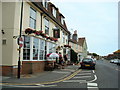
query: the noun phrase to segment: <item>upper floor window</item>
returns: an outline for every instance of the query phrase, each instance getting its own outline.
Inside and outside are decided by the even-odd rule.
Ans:
[[[64,24],[64,19],[65,18],[61,17],[61,23]]]
[[[63,43],[65,43],[65,35],[63,31]]]
[[[45,33],[49,35],[49,19],[48,21],[45,17]]]
[[[43,8],[44,6],[47,10],[48,6],[47,0],[42,0]]]
[[[56,10],[53,6],[53,15],[56,19]]]
[[[36,11],[32,8],[30,8],[30,19],[29,26],[34,29],[36,28]]]

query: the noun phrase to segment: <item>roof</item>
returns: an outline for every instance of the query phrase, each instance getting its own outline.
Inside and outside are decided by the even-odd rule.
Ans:
[[[47,10],[43,7],[42,2],[32,2],[32,0],[30,1],[38,8],[47,16],[50,18],[62,28],[68,33],[70,34],[70,31],[68,31],[65,21],[64,20],[64,24],[61,23],[60,16],[61,15],[64,17],[59,11],[59,9],[55,7],[55,6],[55,5],[50,2],[48,4],[48,10]],[[56,8],[57,12],[57,14],[56,18],[53,16],[52,11],[52,7],[54,7]]]
[[[77,44],[77,42],[75,40],[71,39],[69,39],[69,43],[70,42]]]
[[[78,43],[80,46],[84,46],[83,45],[85,41],[85,37],[81,38],[78,38]]]
[[[120,49],[114,52],[115,53],[120,53]]]

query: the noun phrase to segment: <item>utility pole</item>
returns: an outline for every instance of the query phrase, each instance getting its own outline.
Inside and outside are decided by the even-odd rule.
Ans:
[[[22,23],[23,11],[23,0],[22,0],[21,7],[21,12],[20,25],[20,30],[19,39],[18,40],[21,38],[22,34]],[[19,44],[19,54],[18,67],[18,74],[17,78],[20,79],[20,75],[21,67],[21,61],[20,60],[21,48]]]

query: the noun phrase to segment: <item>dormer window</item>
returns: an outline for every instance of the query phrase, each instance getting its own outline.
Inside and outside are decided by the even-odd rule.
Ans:
[[[53,6],[53,12],[52,12],[54,17],[56,18],[56,10]]]
[[[61,23],[64,24],[64,19],[65,18],[61,17]]]
[[[48,6],[47,0],[42,0],[43,8],[44,6],[47,10]]]

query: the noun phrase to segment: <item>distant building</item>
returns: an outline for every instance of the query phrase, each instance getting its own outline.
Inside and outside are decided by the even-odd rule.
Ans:
[[[85,37],[81,38],[78,38],[78,44],[82,47],[82,51],[81,56],[82,59],[87,57],[87,48],[88,50],[87,43]]]

